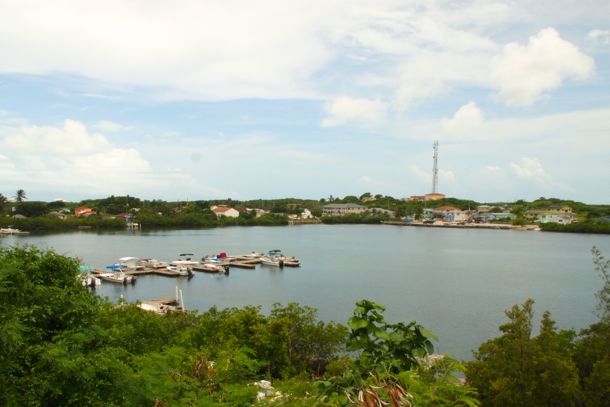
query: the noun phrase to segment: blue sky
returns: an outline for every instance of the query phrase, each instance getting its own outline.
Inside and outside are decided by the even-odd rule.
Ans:
[[[610,203],[610,3],[606,1],[320,1],[135,1],[0,1],[0,193],[11,197],[17,189],[25,189],[29,199],[80,199],[127,194],[149,199],[188,200],[222,198],[245,199],[290,197],[311,198],[378,193],[400,197],[431,192],[432,141],[440,140],[440,191],[451,196],[490,201],[560,197],[594,203]]]

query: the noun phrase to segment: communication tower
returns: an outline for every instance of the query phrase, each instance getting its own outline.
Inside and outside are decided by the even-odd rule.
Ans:
[[[438,141],[434,141],[433,146],[434,153],[433,157],[432,182],[432,193],[437,193],[438,185],[438,148],[439,144]]]

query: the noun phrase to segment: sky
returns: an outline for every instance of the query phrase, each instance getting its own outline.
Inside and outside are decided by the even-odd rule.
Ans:
[[[282,198],[287,197],[315,199],[369,193],[403,197],[432,192],[432,142],[439,140],[439,191],[449,196],[486,202],[555,197],[593,203],[610,203],[610,2],[606,0],[490,0],[486,1],[384,0],[183,0],[175,2],[156,0],[54,1],[0,0],[0,193],[11,198],[19,188],[25,190],[29,200],[77,200],[127,194],[146,199],[182,200]]]

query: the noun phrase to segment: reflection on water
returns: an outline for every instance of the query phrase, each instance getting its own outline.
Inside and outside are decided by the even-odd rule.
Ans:
[[[2,246],[27,243],[53,248],[60,253],[78,257],[87,265],[101,268],[124,256],[153,257],[167,261],[176,259],[180,253],[194,253],[196,258],[225,251],[230,254],[241,254],[278,248],[300,259],[303,267],[281,269],[259,266],[253,270],[232,268],[229,277],[199,273],[191,280],[151,276],[140,276],[135,286],[102,285],[96,292],[116,302],[122,294],[128,301],[174,296],[176,285],[183,290],[186,308],[204,310],[216,304],[219,308],[259,304],[266,313],[276,301],[284,304],[295,301],[318,308],[320,318],[346,323],[357,300],[367,298],[385,305],[387,320],[416,320],[436,332],[440,339],[439,350],[466,359],[483,340],[498,335],[497,326],[504,321],[503,310],[530,297],[536,300],[537,316],[548,308],[561,328],[582,328],[594,320],[595,292],[601,284],[592,267],[590,249],[594,245],[610,256],[610,236],[583,235],[487,230],[420,228],[368,225],[305,225],[281,227],[238,227],[192,230],[85,232],[3,237],[0,241]]]

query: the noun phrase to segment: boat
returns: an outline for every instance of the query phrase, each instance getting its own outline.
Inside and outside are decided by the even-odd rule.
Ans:
[[[95,288],[100,286],[101,284],[101,279],[91,274],[83,274],[79,276],[79,278],[83,287],[88,287]]]
[[[127,285],[128,284],[135,284],[136,278],[133,276],[126,274],[123,269],[119,266],[116,265],[106,266],[106,268],[113,271],[102,273],[97,274],[97,277],[105,281],[117,284]]]
[[[10,228],[12,227],[8,227],[6,228],[0,228],[0,235],[6,235],[25,234],[29,234],[29,232],[18,230],[20,229]]]
[[[101,285],[101,279],[97,278],[92,272],[93,268],[89,266],[80,265],[80,270],[81,274],[77,275],[77,279],[83,287],[90,287],[95,288]]]
[[[171,265],[166,266],[166,269],[170,271],[174,272],[181,276],[191,277],[195,275],[194,274],[192,270],[192,267],[185,265],[181,264],[175,265],[169,264]]]
[[[282,253],[281,250],[276,249],[274,250],[270,250],[267,255],[265,255],[260,258],[262,263],[266,265],[280,267],[280,268],[285,266],[290,267],[300,267],[300,261],[293,256],[287,256]]]
[[[118,261],[117,265],[121,267],[124,271],[133,271],[140,270],[144,268],[144,266],[139,263],[140,258],[132,257],[123,257],[118,259]]]
[[[229,270],[229,266],[220,264],[208,263],[205,262],[198,265],[192,267],[192,270],[197,271],[211,273],[224,273],[228,274]]]
[[[276,249],[274,250],[270,250],[267,255],[265,255],[260,258],[263,265],[278,267],[283,268],[284,264],[284,257],[281,252],[281,251]]]
[[[251,253],[240,256],[240,258],[255,259],[259,259],[264,256],[264,255],[265,254],[253,251]]]

